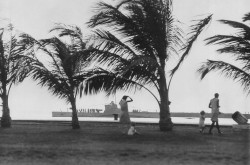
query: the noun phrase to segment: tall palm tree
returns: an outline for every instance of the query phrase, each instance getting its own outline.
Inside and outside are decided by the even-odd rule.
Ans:
[[[22,50],[18,43],[17,37],[11,33],[13,33],[13,28],[12,24],[9,24],[6,28],[2,28],[0,32],[0,97],[2,101],[2,110],[1,127],[2,127],[6,128],[11,127],[11,121],[9,105],[8,101],[9,97],[9,93],[11,88],[13,84],[23,81],[25,77],[24,75],[20,74],[20,69],[21,65],[17,61],[16,57],[22,53]]]
[[[46,87],[55,95],[66,100],[71,105],[72,111],[72,129],[79,129],[80,127],[77,114],[76,103],[76,98],[78,94],[78,87],[81,82],[85,79],[87,75],[86,68],[88,67],[87,60],[88,50],[86,49],[86,45],[82,38],[80,28],[74,26],[70,26],[59,24],[50,31],[58,31],[60,32],[59,36],[61,37],[65,36],[64,32],[72,32],[70,40],[66,39],[63,42],[63,39],[58,37],[54,37],[47,39],[37,40],[26,34],[21,34],[22,40],[22,45],[26,51],[23,55],[19,57],[19,61],[24,65],[22,73],[32,77],[36,81],[42,86]]]
[[[226,77],[238,82],[242,85],[244,90],[249,94],[250,92],[250,26],[244,23],[234,21],[226,20],[220,20],[221,23],[228,25],[232,27],[238,31],[234,34],[224,35],[217,35],[210,37],[206,39],[207,44],[214,44],[222,46],[217,50],[217,52],[226,54],[230,55],[234,62],[234,64],[228,62],[215,60],[209,60],[203,64],[201,66],[198,71],[201,75],[202,80],[206,75],[212,71],[217,71]],[[243,17],[244,22],[250,21],[250,12]]]
[[[161,131],[171,130],[173,125],[170,115],[168,90],[167,83],[167,72],[166,67],[170,57],[178,54],[178,50],[183,47],[184,52],[177,65],[172,72],[171,78],[175,72],[188,54],[191,48],[193,43],[197,38],[203,28],[207,25],[211,18],[210,16],[203,20],[199,21],[197,25],[192,26],[193,30],[192,36],[189,39],[187,44],[183,44],[183,38],[182,31],[177,21],[172,14],[172,0],[120,0],[114,5],[109,4],[102,2],[98,3],[96,7],[96,13],[87,24],[94,29],[94,34],[91,39],[93,40],[91,58],[101,65],[103,68],[96,68],[94,76],[85,81],[84,93],[95,93],[101,90],[105,91],[109,94],[113,94],[118,90],[128,90],[133,89],[137,90],[143,88],[150,92],[157,101],[160,109],[160,117],[159,126]],[[156,89],[158,95],[154,94],[149,87]]]

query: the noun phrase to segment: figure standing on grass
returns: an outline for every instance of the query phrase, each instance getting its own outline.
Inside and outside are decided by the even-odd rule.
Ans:
[[[200,116],[199,123],[200,133],[204,133],[205,125],[205,112],[203,111],[200,112]]]
[[[131,102],[134,100],[131,97],[124,95],[119,103],[119,104],[121,108],[120,123],[122,124],[123,128],[123,133],[127,133],[127,131],[130,125],[131,121],[130,122],[130,117],[128,111],[128,104],[126,103]],[[126,99],[130,98],[129,99],[129,100]]]
[[[211,114],[212,115],[211,118],[212,123],[209,130],[209,134],[212,134],[212,130],[214,126],[215,122],[216,123],[216,127],[218,131],[219,134],[223,133],[221,132],[219,127],[218,118],[219,114],[222,114],[219,111],[220,106],[219,103],[219,94],[217,93],[215,93],[214,98],[210,100],[209,107],[209,109],[210,107],[212,111]]]

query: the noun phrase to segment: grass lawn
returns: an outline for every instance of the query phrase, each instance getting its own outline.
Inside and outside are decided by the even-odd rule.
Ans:
[[[0,128],[0,165],[11,165],[15,164],[22,165],[39,165],[43,164],[74,165],[82,164],[91,165],[168,165],[201,165],[205,164],[224,165],[246,165],[250,164],[250,130],[234,130],[230,127],[222,127],[223,135],[217,134],[216,128],[213,135],[205,134],[200,134],[197,126],[186,126],[176,125],[173,131],[169,132],[159,132],[158,125],[146,124],[137,124],[137,128],[141,133],[141,135],[135,136],[130,136],[122,134],[118,127],[118,123],[81,122],[81,130],[72,130],[68,122],[52,122],[26,121],[22,122],[14,120],[12,128],[8,129],[4,129]]]

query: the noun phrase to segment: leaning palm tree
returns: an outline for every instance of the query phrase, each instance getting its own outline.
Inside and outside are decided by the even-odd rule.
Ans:
[[[85,79],[87,75],[86,68],[88,67],[86,59],[88,52],[86,48],[86,45],[80,36],[81,36],[80,30],[78,27],[63,25],[59,25],[50,31],[61,31],[60,37],[64,36],[62,29],[68,30],[68,32],[79,32],[79,34],[71,35],[71,40],[63,40],[62,38],[56,37],[41,40],[37,40],[33,38],[27,34],[22,34],[22,45],[26,51],[23,55],[19,57],[19,61],[23,64],[22,73],[32,77],[36,81],[42,86],[47,87],[52,93],[60,98],[65,99],[71,105],[72,111],[72,129],[79,129],[80,127],[77,114],[76,103],[76,97],[79,93],[78,92],[78,87],[81,82]]]
[[[228,25],[236,29],[238,31],[234,34],[224,35],[216,35],[212,37],[206,39],[207,44],[216,44],[222,46],[216,52],[228,54],[232,56],[234,63],[216,60],[209,60],[202,65],[198,70],[201,75],[202,80],[206,75],[212,71],[217,71],[226,77],[238,82],[242,85],[244,90],[249,94],[250,92],[250,26],[244,23],[234,21],[226,20],[220,20],[221,23]],[[250,12],[243,17],[243,22],[250,21]]]
[[[22,50],[18,43],[17,37],[13,34],[13,27],[10,23],[6,28],[2,28],[0,32],[0,97],[2,101],[2,110],[1,127],[2,127],[6,128],[11,127],[11,121],[9,105],[8,101],[9,97],[9,93],[11,88],[13,84],[23,81],[25,77],[25,75],[20,74],[20,69],[21,65],[18,62],[16,58],[18,56],[22,53]]]
[[[171,57],[178,54],[178,50],[182,47],[184,52],[177,65],[172,71],[171,78],[175,72],[188,54],[194,42],[204,27],[207,25],[211,18],[211,15],[205,19],[198,22],[198,24],[193,26],[193,31],[192,35],[189,39],[187,44],[184,44],[183,33],[177,21],[172,14],[172,0],[120,0],[114,5],[109,4],[102,2],[98,3],[96,9],[97,13],[91,19],[88,23],[89,27],[94,28],[94,33],[91,39],[93,41],[91,59],[96,61],[101,67],[94,71],[95,75],[85,81],[84,91],[86,94],[91,93],[95,93],[101,90],[105,91],[109,94],[113,94],[118,90],[139,90],[143,88],[150,92],[156,100],[160,109],[160,115],[159,126],[161,131],[171,130],[173,125],[170,115],[168,90],[167,81],[167,63]],[[153,88],[158,92],[152,92],[149,88]]]

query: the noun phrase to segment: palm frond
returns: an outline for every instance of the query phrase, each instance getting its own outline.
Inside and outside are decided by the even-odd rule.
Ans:
[[[67,44],[62,41],[58,38],[56,37],[52,37],[54,38],[44,39],[40,40],[41,43],[43,48],[47,46],[50,47],[47,49],[52,49],[52,51],[55,51],[60,59],[61,59],[62,62],[64,62],[68,59],[70,54]]]
[[[88,78],[84,81],[84,88],[81,88],[84,90],[84,94],[93,94],[97,93],[101,91],[105,91],[106,92],[108,96],[116,93],[116,91],[121,90],[126,91],[130,91],[134,90],[135,91],[142,88],[142,85],[141,85],[134,81],[127,79],[123,77],[118,76],[115,74],[106,70],[105,70],[97,69],[99,70],[95,70],[93,76]]]
[[[234,28],[239,30],[237,33],[237,35],[242,36],[244,38],[249,40],[250,38],[250,27],[246,25],[243,23],[235,21],[225,20],[220,20],[219,22],[226,24]]]
[[[97,68],[93,70],[92,75],[94,75],[88,78],[82,83],[81,84],[78,89],[80,93],[89,94],[95,94],[101,91],[105,91],[107,95],[108,96],[114,94],[119,90],[124,91],[130,91],[134,90],[134,92],[143,88],[146,90],[157,100],[158,104],[160,104],[159,99],[155,96],[153,92],[146,87],[146,86],[139,83],[130,79],[126,79],[125,77],[122,77],[111,72],[112,71],[105,70],[101,68]]]
[[[52,29],[51,28],[49,32],[57,32],[59,33],[59,37],[67,36],[72,37],[73,37],[77,38],[81,40],[83,35],[81,29],[77,26],[68,25],[60,23],[56,23],[54,27]]]
[[[86,49],[86,44],[83,38],[83,34],[80,27],[71,25],[66,25],[61,23],[57,23],[50,31],[51,32],[57,32],[59,37],[68,37],[69,40],[70,38],[71,43],[71,47],[75,49],[77,51],[84,49]]]
[[[47,87],[49,91],[51,91],[53,95],[55,95],[59,97],[59,98],[63,98],[67,100],[68,102],[69,96],[69,86],[66,82],[65,79],[61,79],[58,75],[54,74],[53,74],[45,68],[38,67],[34,67],[33,65],[32,69],[32,73],[31,74],[33,79],[38,82],[39,85]]]
[[[156,89],[159,89],[157,82],[158,77],[156,77],[157,71],[147,70],[144,66],[140,66],[138,65],[131,68],[125,72],[121,72],[121,77],[126,78],[126,79],[134,81],[140,84],[152,86],[156,87]],[[147,68],[150,69],[150,67]]]
[[[242,56],[248,56],[249,58],[250,50],[250,46],[249,48],[250,44],[248,43],[244,44],[244,45],[245,46],[237,44],[228,45],[218,49],[216,50],[220,53],[225,53],[234,54],[232,55],[237,56],[237,59],[241,59]]]
[[[131,3],[133,3],[138,0],[119,0],[121,1],[117,4],[116,5],[115,7],[118,9],[124,5]]]
[[[97,69],[95,70],[94,70],[92,76],[85,80],[84,85],[84,89],[82,85],[81,91],[82,89],[83,91],[83,93],[86,94],[95,94],[101,91],[103,91],[107,92],[107,95],[114,94],[115,94],[116,90],[114,89],[117,88],[114,83],[116,79],[116,75],[111,72],[106,71],[106,70]]]
[[[18,71],[20,70],[22,66],[18,65],[17,64],[18,61],[16,57],[20,54],[21,54],[23,50],[20,46],[17,39],[17,36],[11,34],[10,39],[9,41],[8,41],[4,44],[3,40],[1,38],[0,44],[1,42],[1,55],[0,59],[1,63],[0,64],[1,70],[0,72],[1,78],[0,78],[3,83],[4,81],[6,85],[11,86],[11,84],[19,82],[16,80],[20,78],[18,77],[17,76],[16,71]],[[12,27],[7,27],[10,28]],[[24,79],[23,77],[22,79]]]
[[[126,77],[126,79],[130,79],[136,81],[141,83],[139,84],[154,84],[157,80],[158,79],[157,76],[158,72],[162,72],[160,73],[164,74],[164,72],[156,60],[146,56],[140,56],[133,58],[128,61],[129,65],[124,65],[115,70],[123,77]]]
[[[77,92],[77,87],[89,76],[86,69],[90,63],[89,53],[90,54],[92,50],[86,49],[86,45],[87,44],[83,43],[82,36],[80,29],[76,28],[69,29],[73,31],[62,31],[67,28],[66,24],[65,26],[58,26],[51,30],[54,31],[58,31],[60,36],[78,37],[78,41],[69,43],[63,41],[62,38],[57,37],[47,38],[49,39],[36,40],[27,34],[23,34],[21,37],[22,39],[20,44],[25,49],[24,53],[17,56],[20,65],[25,66],[16,74],[19,74],[19,77],[23,77],[24,75],[29,76],[34,80],[38,82],[42,86],[47,87],[52,94],[65,99],[68,101],[72,97],[71,92]],[[67,35],[66,32],[70,32]]]
[[[99,12],[94,16],[92,18],[88,23],[90,27],[104,26],[108,29],[112,29],[113,33],[126,39],[126,42],[131,44],[132,47],[133,45],[134,50],[145,53],[146,52],[151,52],[147,54],[153,54],[153,50],[151,45],[150,47],[150,38],[146,35],[148,34],[144,33],[142,27],[145,25],[140,23],[145,19],[143,18],[135,18],[135,16],[129,16],[125,14],[114,6],[104,3],[99,3],[97,6],[99,10],[98,9]]]
[[[168,58],[172,50],[175,54],[177,46],[181,44],[181,32],[179,28],[175,24],[175,20],[172,15],[171,1],[164,1],[159,0],[153,1],[147,0],[145,1],[139,0],[127,7],[132,13],[131,17],[136,23],[140,30],[135,37],[131,38],[130,42],[134,42],[132,43],[137,46],[135,47],[143,53],[140,54],[146,54],[150,56],[159,62],[160,60],[164,60]]]
[[[249,43],[246,40],[239,36],[227,35],[216,35],[211,37],[210,37],[206,39],[205,40],[207,45],[212,44],[222,44],[224,45],[229,44],[227,45],[234,44],[238,44],[240,45]]]
[[[190,35],[189,40],[188,38],[187,43],[183,49],[184,50],[185,50],[176,66],[171,70],[171,76],[173,76],[175,72],[179,69],[180,65],[182,64],[184,60],[188,55],[194,43],[197,39],[200,34],[203,30],[210,22],[212,18],[212,15],[209,15],[209,16],[205,18],[200,20],[195,20],[199,23],[197,23],[191,26],[191,32],[189,33]]]
[[[207,44],[212,44],[223,45],[224,47],[220,49],[218,49],[218,52],[223,53],[235,53],[240,52],[243,48],[242,54],[249,53],[250,45],[249,41],[243,38],[238,36],[226,35],[215,35],[215,36],[207,38],[207,40],[206,38]],[[234,48],[234,49],[231,48],[235,47]],[[245,50],[245,53],[244,52]]]
[[[244,15],[243,19],[244,23],[245,21],[249,21],[250,19],[250,13],[248,13]]]
[[[145,33],[147,38],[150,38],[150,43],[155,50],[156,50],[157,54],[158,57],[164,60],[168,58],[172,49],[175,53],[178,48],[178,47],[181,43],[181,39],[182,37],[180,28],[178,28],[175,24],[176,20],[174,18],[172,14],[172,2],[168,0],[164,1],[160,0],[154,1],[146,0],[148,1],[141,1],[142,5],[144,13],[145,13],[144,26],[143,32]],[[168,49],[161,49],[165,47]]]
[[[22,49],[28,51],[30,49],[35,49],[40,46],[40,42],[34,38],[30,35],[26,33],[22,33],[19,35],[20,39],[18,42],[21,47],[22,45]],[[34,46],[36,45],[37,47]]]
[[[203,64],[197,71],[201,76],[201,79],[203,79],[206,75],[212,71],[217,71],[221,73],[221,75],[222,75],[235,81],[240,83],[243,88],[243,90],[247,92],[249,95],[250,91],[250,74],[244,70],[229,63],[228,63],[221,61],[215,61],[209,60]]]
[[[102,2],[100,2],[96,5],[95,10],[99,14],[94,15],[87,24],[88,24],[88,26],[93,28],[94,27],[101,25],[106,25],[110,26],[115,25],[120,25],[124,20],[128,20],[128,18],[123,14],[115,7],[109,4]]]
[[[94,31],[95,35],[92,36],[92,40],[94,40],[94,44],[98,46],[93,46],[104,51],[108,51],[114,53],[114,54],[118,54],[121,56],[131,56],[130,58],[134,56],[136,56],[136,52],[134,52],[130,46],[126,45],[126,41],[119,38],[113,34],[108,31],[104,30],[102,30],[98,29]]]
[[[242,37],[229,35],[216,35],[212,37],[206,39],[207,43],[208,44],[212,44],[221,45],[222,47],[217,49],[217,52],[221,53],[225,53],[234,57],[235,59],[235,61],[240,61],[245,64],[245,68],[248,68],[250,64],[250,42]]]
[[[69,47],[66,43],[62,42],[59,38],[55,37],[52,38],[39,41],[41,42],[43,46],[40,49],[47,53],[53,60],[54,64],[51,66],[57,66],[55,67],[59,70],[61,70],[63,76],[64,72],[67,76],[68,77],[72,76],[77,66],[74,62],[76,62],[78,61],[73,59],[78,59],[79,56],[70,51]]]
[[[94,48],[93,47],[90,51],[89,59],[93,59],[92,60],[97,62],[103,65],[107,65],[109,67],[115,67],[119,65],[122,65],[127,64],[127,60],[122,58],[122,57],[116,54],[112,53],[108,51],[103,51],[99,49]]]

